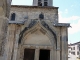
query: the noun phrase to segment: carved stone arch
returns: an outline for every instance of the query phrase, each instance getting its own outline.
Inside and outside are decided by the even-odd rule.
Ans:
[[[48,21],[48,23],[44,21],[41,22],[41,23],[45,28],[51,32],[55,39],[56,47],[57,50],[57,35],[58,35],[54,28],[53,29],[54,26],[53,25],[49,25],[50,23]]]
[[[35,24],[32,28],[28,29],[26,28],[25,32],[21,35],[20,34],[21,38],[20,37],[21,41],[19,39],[19,43],[23,44],[23,42],[22,42],[25,36],[27,35],[27,36],[31,34],[33,32],[37,31],[38,30],[42,30],[42,33],[46,34],[49,38],[52,44],[52,46],[56,47],[55,46],[57,47],[56,44],[57,46],[55,36],[54,35],[51,31],[47,29],[39,22],[36,23],[38,24]],[[56,49],[56,48],[55,47],[55,49]]]

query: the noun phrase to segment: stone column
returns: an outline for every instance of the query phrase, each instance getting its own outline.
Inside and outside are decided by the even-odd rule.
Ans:
[[[55,52],[52,48],[50,51],[50,60],[55,60],[55,56],[56,58],[55,53]]]
[[[39,49],[37,49],[39,48],[35,49],[35,60],[39,60]]]
[[[3,55],[5,42],[6,38],[7,30],[8,23],[8,19],[6,17],[2,16],[2,18],[0,15],[0,55]]]
[[[8,23],[6,18],[5,13],[3,8],[3,6],[4,8],[3,3],[6,3],[1,0],[0,1],[0,56],[4,55],[3,54],[4,42],[6,35],[7,30],[6,26],[7,28],[7,23]],[[6,8],[6,7],[5,6],[5,8]]]
[[[6,58],[6,47],[4,47],[8,45],[6,45],[7,39],[6,40],[7,35],[7,31],[8,25],[8,20],[9,20],[7,16],[5,14],[7,13],[5,13],[3,8],[4,6],[2,8],[0,5],[0,60],[5,60]],[[0,4],[1,2],[2,4],[6,2],[4,0],[4,2],[0,0]],[[7,7],[5,7],[5,8],[6,8]],[[6,11],[6,10],[5,9],[5,11]],[[9,15],[9,12],[8,13]]]
[[[51,60],[57,60],[57,52],[55,48],[53,51],[53,59]]]
[[[60,50],[57,49],[57,60],[60,60]]]
[[[68,37],[66,36],[68,36],[67,32],[67,28],[66,27],[62,27],[61,30],[61,60],[68,60]]]
[[[17,59],[18,55],[17,57],[18,53],[18,43],[20,31],[20,26],[17,26],[15,39],[14,48],[13,56],[13,60],[17,60]]]
[[[59,33],[57,35],[57,50],[56,48],[57,52],[57,60],[60,60],[60,30]]]
[[[6,41],[6,36],[7,32],[8,20],[7,18],[9,17],[9,13],[10,9],[9,10],[10,6],[11,0],[0,0],[0,60],[5,60],[6,56],[5,58],[6,55],[5,52],[6,47],[5,49]]]
[[[6,60],[12,60],[13,56],[13,53],[14,49],[13,51],[14,47],[15,35],[16,25],[12,24],[11,23],[8,27],[8,36],[7,34],[8,39],[7,37],[8,41],[6,45],[7,45],[6,48],[7,55]]]
[[[4,16],[0,16],[0,60],[4,60],[5,47],[6,40],[7,30],[8,22],[8,18]]]

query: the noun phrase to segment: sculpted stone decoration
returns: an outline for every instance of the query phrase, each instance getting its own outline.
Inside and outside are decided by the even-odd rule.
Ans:
[[[31,22],[28,27],[25,27],[24,29],[20,34],[19,42],[17,43],[21,43],[21,40],[23,36],[24,32],[32,27],[36,24],[36,21],[34,20],[32,21]]]
[[[55,39],[56,43],[56,49],[57,47],[57,36],[56,35],[48,25],[49,24],[46,24],[43,20],[42,25],[52,33]]]
[[[45,28],[49,30],[55,37],[55,40],[57,40],[56,35],[48,25],[49,24],[46,24],[43,20],[42,24]]]
[[[43,28],[41,28],[40,31],[44,34],[46,34],[46,30],[45,32]]]
[[[46,21],[42,21],[38,20],[40,21],[34,20],[31,22],[30,22],[29,26],[24,28],[24,29],[20,34],[19,40],[19,44],[20,44],[22,39],[25,32],[25,31],[29,30],[29,32],[31,28],[35,26],[36,24],[40,23],[44,28],[52,33],[54,37],[56,44],[56,49],[57,47],[57,37],[54,31],[49,27],[47,23],[44,22]],[[40,28],[40,30],[44,35],[46,32],[46,30],[45,32],[43,28]],[[30,32],[32,32],[36,31],[37,30],[33,30],[33,31]],[[34,28],[36,29],[36,27]],[[38,28],[38,27],[37,26],[37,28]]]
[[[58,45],[56,44],[57,42],[56,42],[55,37],[56,35],[54,36],[54,34],[52,34],[52,32],[50,31],[50,28],[48,25],[45,21],[41,21],[41,20],[34,20],[35,22],[34,24],[33,23],[29,22],[29,24],[28,27],[26,27],[22,30],[22,32],[20,33],[19,40],[18,41],[20,42],[18,43],[19,44],[18,47],[20,50],[18,55],[19,55],[19,58],[17,58],[23,60],[23,57],[24,57],[24,50],[26,47],[27,49],[35,49],[35,50],[37,49],[40,50],[40,49],[49,49],[52,53],[54,52],[55,53],[54,51],[56,51],[56,46]],[[57,33],[52,30],[56,34]],[[33,25],[30,25],[30,24],[33,24]],[[53,51],[53,50],[55,50]],[[35,53],[36,54],[36,53]]]

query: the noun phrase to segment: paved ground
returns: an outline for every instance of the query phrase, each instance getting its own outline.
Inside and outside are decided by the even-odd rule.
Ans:
[[[69,55],[69,56],[68,60],[77,60],[76,56],[72,55]]]

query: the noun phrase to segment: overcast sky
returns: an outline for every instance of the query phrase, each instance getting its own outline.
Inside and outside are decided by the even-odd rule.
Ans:
[[[72,28],[67,29],[69,30],[68,37],[68,42],[71,43],[79,42],[80,40],[80,0],[53,0],[53,6],[59,7],[59,22],[62,23],[70,23],[72,27]],[[12,3],[14,5],[32,5],[33,0],[13,0]]]

